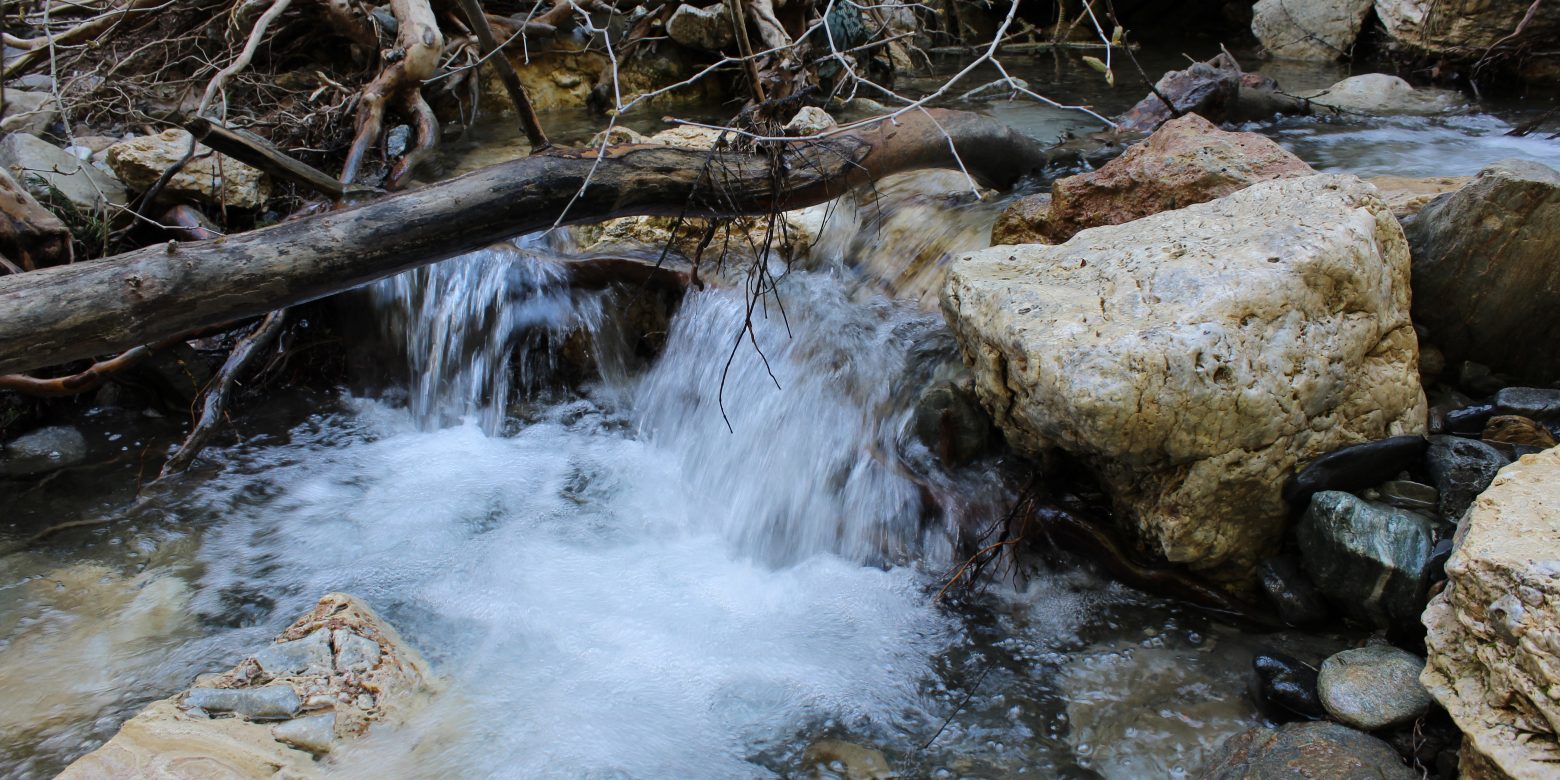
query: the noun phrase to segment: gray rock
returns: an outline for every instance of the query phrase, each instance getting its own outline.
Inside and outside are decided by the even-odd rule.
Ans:
[[[32,135],[17,132],[0,139],[0,162],[17,180],[42,197],[47,195],[49,187],[57,191],[75,207],[89,212],[103,208],[103,204],[126,205],[127,197],[125,187],[120,181],[47,142]]]
[[[82,434],[74,428],[67,426],[52,426],[32,431],[4,445],[0,450],[0,476],[20,477],[44,473],[80,463],[87,457],[87,443]]]
[[[332,669],[332,652],[330,644],[330,629],[321,628],[300,639],[272,644],[255,653],[254,658],[264,672],[273,677],[279,677],[303,674],[326,674]]]
[[[689,4],[680,5],[667,22],[665,26],[668,36],[680,45],[699,50],[718,52],[734,43],[734,30],[725,3],[718,2],[705,9]]]
[[[1309,580],[1305,577],[1296,561],[1288,557],[1276,557],[1264,560],[1257,566],[1257,573],[1264,594],[1277,611],[1284,622],[1294,626],[1311,626],[1322,622],[1328,617],[1328,611]]]
[[[1492,164],[1461,189],[1430,203],[1404,227],[1411,247],[1414,321],[1428,327],[1450,362],[1475,359],[1497,373],[1542,386],[1560,378],[1560,351],[1552,347],[1560,341],[1560,308],[1555,307],[1551,296],[1536,292],[1560,290],[1560,173],[1537,162],[1511,160]]]
[[[1407,480],[1392,480],[1379,485],[1376,490],[1382,502],[1395,507],[1419,511],[1435,512],[1439,505],[1439,494],[1434,487]]]
[[[385,149],[387,157],[393,159],[402,157],[408,150],[412,137],[412,131],[409,125],[395,125],[387,134],[385,142]]]
[[[1252,32],[1270,56],[1277,59],[1331,61],[1348,58],[1372,4],[1372,0],[1258,0],[1252,10]]]
[[[1414,625],[1424,604],[1433,533],[1430,521],[1409,511],[1372,503],[1347,493],[1326,491],[1316,494],[1295,530],[1304,568],[1314,584],[1334,605],[1358,620],[1383,629]]]
[[[379,664],[382,653],[380,645],[372,640],[347,630],[335,630],[333,637],[333,642],[336,652],[334,663],[337,671],[349,671],[362,672],[373,668]]]
[[[1352,780],[1417,780],[1420,776],[1405,765],[1390,745],[1370,735],[1331,722],[1289,723],[1276,729],[1259,727],[1237,734],[1226,741],[1217,757],[1198,776],[1203,780],[1327,780],[1348,778]]]
[[[1494,405],[1503,413],[1523,416],[1542,422],[1549,422],[1560,420],[1560,389],[1548,389],[1521,387],[1508,387],[1497,392],[1493,400]]]
[[[334,745],[335,739],[334,727],[335,717],[334,712],[289,720],[272,727],[271,733],[280,742],[317,754],[328,753]]]
[[[1318,694],[1323,706],[1331,716],[1343,723],[1364,730],[1373,731],[1409,723],[1426,713],[1432,701],[1429,693],[1418,680],[1426,661],[1405,651],[1385,644],[1342,651],[1326,659],[1320,668],[1317,680]]]
[[[1427,467],[1440,494],[1440,510],[1443,517],[1454,522],[1459,520],[1477,496],[1490,484],[1497,472],[1511,460],[1494,447],[1482,441],[1452,436],[1433,436],[1427,454]]]
[[[0,120],[0,131],[39,134],[45,132],[58,118],[58,106],[52,94],[45,92],[7,91],[5,95],[5,104],[3,116]]]
[[[1379,115],[1400,114],[1442,114],[1460,105],[1461,101],[1450,91],[1431,89],[1418,90],[1399,77],[1380,73],[1371,73],[1350,77],[1322,90],[1301,93],[1299,97],[1311,99],[1323,106],[1359,113]]]
[[[47,74],[35,73],[21,76],[7,83],[7,88],[43,92],[53,92],[55,80]],[[6,94],[8,100],[10,95]]]
[[[286,684],[249,688],[193,688],[184,696],[182,707],[199,709],[209,713],[238,715],[249,720],[281,720],[295,717],[301,706],[301,700],[294,689]]]

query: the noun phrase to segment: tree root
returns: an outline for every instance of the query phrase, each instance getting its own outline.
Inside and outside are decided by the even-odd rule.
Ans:
[[[416,124],[416,150],[392,171],[385,188],[392,190],[402,187],[418,161],[438,144],[437,123],[421,94],[422,82],[434,76],[443,49],[444,39],[428,0],[392,0],[391,7],[398,24],[396,46],[381,57],[387,65],[373,81],[363,89],[354,131],[354,139],[346,158],[340,180],[349,186],[358,180],[365,155],[381,134],[386,107],[396,99]]]

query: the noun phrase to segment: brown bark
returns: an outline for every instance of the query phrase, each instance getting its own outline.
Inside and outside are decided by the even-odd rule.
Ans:
[[[73,260],[71,234],[62,221],[46,209],[6,172],[0,169],[0,254],[14,261],[23,270],[29,271],[44,267],[69,263]]]
[[[512,160],[419,190],[395,194],[363,205],[207,242],[156,246],[97,261],[0,278],[0,373],[24,370],[108,353],[151,342],[215,322],[234,320],[305,302],[561,222],[579,224],[632,215],[715,217],[767,214],[821,203],[885,175],[917,169],[963,165],[983,185],[1003,187],[1084,153],[1074,149],[1050,149],[994,121],[966,112],[931,110],[814,142],[788,142],[778,162],[763,154],[722,153],[718,176],[705,175],[707,152],[645,145],[609,147],[598,167],[594,150],[559,150]],[[1116,150],[1096,145],[1091,161],[1098,162]],[[778,187],[771,177],[776,166],[789,173]]]

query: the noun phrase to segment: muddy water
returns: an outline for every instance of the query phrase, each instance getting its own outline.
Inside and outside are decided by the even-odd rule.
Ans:
[[[1186,777],[1224,737],[1260,720],[1244,691],[1251,653],[1268,646],[1314,661],[1339,639],[1244,634],[1182,607],[1110,584],[1074,562],[1034,568],[956,604],[933,602],[966,528],[999,515],[1013,488],[998,457],[949,474],[908,433],[915,394],[956,352],[932,304],[944,256],[982,245],[1002,202],[975,199],[955,177],[926,175],[893,182],[836,204],[808,262],[777,272],[780,294],[755,309],[751,334],[741,292],[715,289],[691,295],[673,321],[664,355],[642,375],[615,374],[564,398],[523,380],[511,395],[503,389],[536,330],[584,328],[605,341],[610,299],[565,290],[549,254],[568,246],[567,235],[527,238],[384,282],[371,292],[388,339],[417,370],[403,395],[286,397],[247,416],[243,443],[210,452],[211,465],[162,491],[135,498],[145,450],[168,445],[168,425],[107,407],[85,423],[97,465],[41,482],[0,484],[0,762],[5,777],[45,777],[106,738],[135,708],[242,658],[328,590],[349,590],[383,612],[450,683],[433,709],[332,759],[349,776],[759,777],[799,773],[809,744],[835,738],[880,749],[904,775],[932,777]],[[1452,119],[1282,123],[1267,131],[1320,168],[1393,173],[1468,173],[1503,155],[1553,159],[1554,146],[1499,135],[1526,114],[1496,106],[1496,113]],[[1005,102],[983,108],[1042,138],[1089,127],[1079,115]],[[1071,67],[1055,83],[1086,92],[1088,74]],[[1094,103],[1113,112],[1130,99],[1096,89]],[[29,542],[40,529],[73,520],[90,523]],[[1045,84],[1045,62],[1019,75]]]

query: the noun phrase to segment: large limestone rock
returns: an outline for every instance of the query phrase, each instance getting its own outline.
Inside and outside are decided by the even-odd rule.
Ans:
[[[1554,694],[1560,690],[1560,447],[1524,457],[1501,471],[1489,488],[1479,496],[1459,526],[1454,553],[1446,566],[1447,585],[1424,612],[1428,661],[1421,680],[1464,733],[1462,768],[1467,778],[1552,778],[1560,761],[1560,702]]]
[[[1371,0],[1259,0],[1253,8],[1252,31],[1271,57],[1279,59],[1323,61],[1346,59],[1350,53],[1372,4]]]
[[[1020,213],[1002,220],[1002,238],[1037,236],[1045,243],[1060,243],[1085,228],[1128,222],[1148,215],[1219,198],[1263,180],[1315,173],[1308,165],[1266,137],[1253,133],[1225,132],[1194,113],[1165,123],[1159,130],[1098,170],[1054,181],[1048,208],[1028,232],[1016,228]],[[1019,202],[1015,209],[1033,208],[1035,204]]]
[[[225,674],[201,682],[181,695],[155,702],[124,724],[110,741],[70,765],[58,778],[69,780],[108,778],[312,778],[326,775],[314,757],[330,752],[341,740],[363,736],[374,723],[400,719],[429,692],[432,679],[423,658],[364,604],[345,594],[328,594],[272,643]]]
[[[1552,2],[1533,3],[1529,0],[1375,0],[1375,9],[1392,47],[1411,55],[1440,57],[1455,62],[1473,62],[1491,54],[1515,64],[1520,72],[1534,78],[1545,74],[1552,79],[1560,65],[1560,56],[1551,44],[1560,34],[1560,5]],[[1524,23],[1530,9],[1535,11]],[[1521,52],[1520,56],[1510,57],[1513,52]],[[1490,51],[1498,43],[1500,48]]]
[[[681,45],[704,51],[718,52],[734,43],[734,28],[725,3],[720,1],[704,9],[690,4],[679,5],[665,24],[666,32],[671,39]]]
[[[977,392],[1014,448],[1033,455],[1058,447],[1084,458],[1110,489],[1120,514],[1152,551],[1164,559],[1238,579],[1275,548],[1287,515],[1280,488],[1293,465],[1346,445],[1425,429],[1426,405],[1416,369],[1417,343],[1409,318],[1408,255],[1401,229],[1373,188],[1352,176],[1319,175],[1258,183],[1229,197],[1121,225],[1085,230],[1061,246],[992,247],[954,262],[942,298],[943,309],[975,374]]]
[[[246,209],[262,208],[269,196],[269,186],[263,174],[254,168],[201,146],[194,157],[166,183],[164,191],[169,195],[189,199],[200,203]],[[144,192],[173,164],[184,156],[189,147],[190,134],[175,127],[155,136],[141,136],[115,144],[106,150],[107,163],[117,176],[133,189]]]
[[[1553,304],[1560,292],[1560,173],[1537,162],[1510,160],[1490,165],[1465,187],[1424,207],[1405,228],[1413,253],[1413,303],[1415,320],[1430,329],[1430,339],[1443,350],[1449,362],[1473,360],[1513,377],[1546,386],[1560,377],[1560,309]]]

